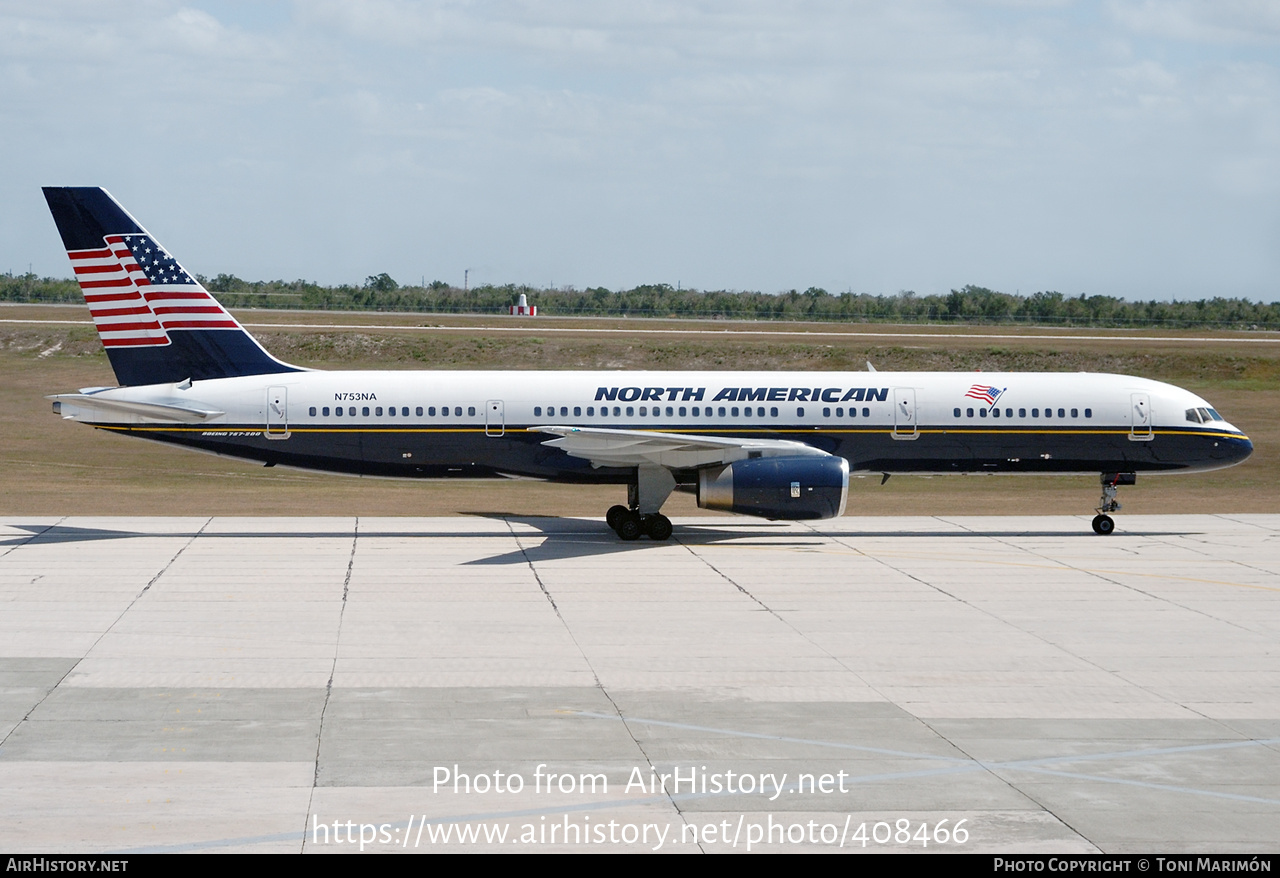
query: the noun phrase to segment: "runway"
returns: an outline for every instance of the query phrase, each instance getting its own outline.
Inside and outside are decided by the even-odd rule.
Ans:
[[[0,846],[19,852],[236,851],[256,852],[617,851],[1275,852],[1280,846],[1280,515],[1122,516],[1112,537],[1094,537],[1086,517],[857,517],[805,525],[732,518],[678,519],[670,543],[622,543],[598,521],[542,518],[2,518],[0,523]]]

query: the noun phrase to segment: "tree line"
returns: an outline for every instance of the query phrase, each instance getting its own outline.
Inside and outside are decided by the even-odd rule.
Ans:
[[[1135,301],[1109,296],[1068,296],[1052,290],[1023,296],[967,284],[946,294],[920,295],[908,290],[887,296],[848,292],[833,294],[819,287],[781,292],[678,289],[666,284],[646,284],[615,292],[604,287],[543,289],[527,285],[483,285],[465,290],[437,280],[422,286],[402,286],[386,273],[368,276],[363,284],[327,286],[303,280],[246,281],[230,274],[197,278],[229,308],[247,308],[481,314],[505,313],[522,292],[546,316],[615,316],[851,322],[999,324],[1016,323],[1090,327],[1164,326],[1251,329],[1280,329],[1280,302],[1270,304],[1241,298],[1214,297],[1187,301]],[[8,274],[0,275],[0,302],[77,303],[83,301],[75,280]]]

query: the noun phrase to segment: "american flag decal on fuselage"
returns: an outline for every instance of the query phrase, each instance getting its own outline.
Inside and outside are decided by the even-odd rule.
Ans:
[[[972,398],[983,402],[990,406],[994,405],[996,401],[1007,388],[996,388],[991,386],[981,385],[973,385],[965,395],[968,398]]]
[[[230,314],[160,246],[147,234],[115,234],[104,237],[104,248],[68,251],[69,256],[103,344],[108,348],[162,345],[171,344],[166,331],[174,329],[242,329]]]

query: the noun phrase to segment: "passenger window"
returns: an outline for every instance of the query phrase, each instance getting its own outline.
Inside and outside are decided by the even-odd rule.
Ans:
[[[375,408],[375,416],[382,416],[383,412],[383,408],[380,406]]]
[[[679,416],[682,418],[686,416],[686,407],[681,406],[683,407],[679,407]],[[696,408],[695,413],[696,415]]]
[[[409,417],[409,407],[401,407],[401,413],[403,417]],[[418,414],[421,415],[421,408],[418,409]]]
[[[991,413],[993,417],[997,418],[1000,417],[1001,413],[1000,409],[997,407],[993,408]]]
[[[1065,418],[1065,409],[1059,408],[1057,412],[1058,418]]]
[[[370,412],[369,407],[362,407],[361,415],[368,418]]]
[[[862,415],[865,419],[865,417],[869,417],[869,407],[864,407],[862,410]]]
[[[831,409],[828,407],[824,407],[822,411],[824,418],[830,418],[831,414]]]
[[[1026,418],[1026,408],[1019,408],[1018,413],[1019,418]]]
[[[626,409],[626,413],[628,417],[634,417],[634,407],[628,406]]]
[[[762,418],[765,417],[765,411],[764,407],[757,407],[757,416]]]
[[[639,407],[639,416],[647,416],[648,412],[646,405]]]
[[[770,416],[774,418],[778,417],[778,407],[770,407]]]
[[[670,417],[674,416],[674,412],[673,407],[668,406],[666,409],[666,416]],[[683,414],[683,408],[681,413]]]
[[[1078,409],[1072,407],[1071,412],[1071,417],[1073,418],[1077,418],[1078,416]]]
[[[322,411],[322,415],[326,417],[330,415],[330,408],[326,406],[327,407],[323,407]]]
[[[356,414],[356,409],[353,405],[352,407],[348,407],[348,412],[349,416],[354,417]]]
[[[396,407],[388,407],[388,415],[393,417],[396,415],[397,411]]]
[[[461,417],[462,413],[462,408],[459,406],[454,407],[454,417]]]
[[[966,408],[966,416],[970,418],[974,417],[975,413],[973,408]]]
[[[985,409],[979,409],[978,412],[981,418],[986,418],[989,412]]]
[[[739,416],[739,407],[731,407],[731,414],[734,418]]]
[[[1037,408],[1032,408],[1031,412],[1033,418],[1038,418],[1039,416],[1039,409]]]
[[[1005,416],[1009,418],[1013,417],[1013,408],[1005,408]]]
[[[613,413],[614,417],[619,417],[621,413],[621,408],[616,405],[613,409]]]
[[[581,417],[581,407],[575,405],[573,412],[575,417]]]
[[[1092,413],[1091,408],[1085,408],[1084,412],[1085,416],[1085,418],[1090,418],[1092,417]]]
[[[594,416],[595,412],[594,413],[594,408],[593,406],[591,407],[587,407],[587,416]]]
[[[804,408],[802,407],[797,407],[797,417],[803,417],[804,415]]]
[[[693,407],[691,412],[693,417],[700,417],[700,407]]]
[[[953,416],[958,419],[961,415],[961,408],[957,407],[953,409]]]
[[[533,410],[534,417],[540,417],[542,413],[541,406],[535,406]]]
[[[436,417],[436,411],[435,407],[429,407],[428,411],[429,417]],[[422,416],[423,411],[422,407],[417,407],[416,412],[418,416]]]
[[[310,407],[309,410],[309,415],[312,416],[316,416],[317,412],[317,411],[316,407]]]
[[[336,407],[334,413],[336,417],[341,417],[343,413],[342,407]]]
[[[468,416],[475,416],[476,410],[474,406],[470,406],[468,409]]]

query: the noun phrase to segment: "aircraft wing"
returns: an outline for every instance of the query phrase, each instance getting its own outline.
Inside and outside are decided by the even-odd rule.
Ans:
[[[671,469],[689,469],[726,464],[751,457],[829,456],[826,452],[800,442],[765,439],[563,426],[528,427],[531,432],[544,432],[560,436],[541,444],[562,449],[569,455],[589,460],[593,467],[622,467],[656,465]]]
[[[149,402],[143,402],[110,398],[89,394],[60,394],[45,397],[54,401],[56,411],[67,417],[74,417],[62,411],[62,403],[80,409],[94,409],[111,413],[127,413],[164,421],[187,423],[197,423],[221,416],[225,412],[198,408],[187,405],[179,405]]]

